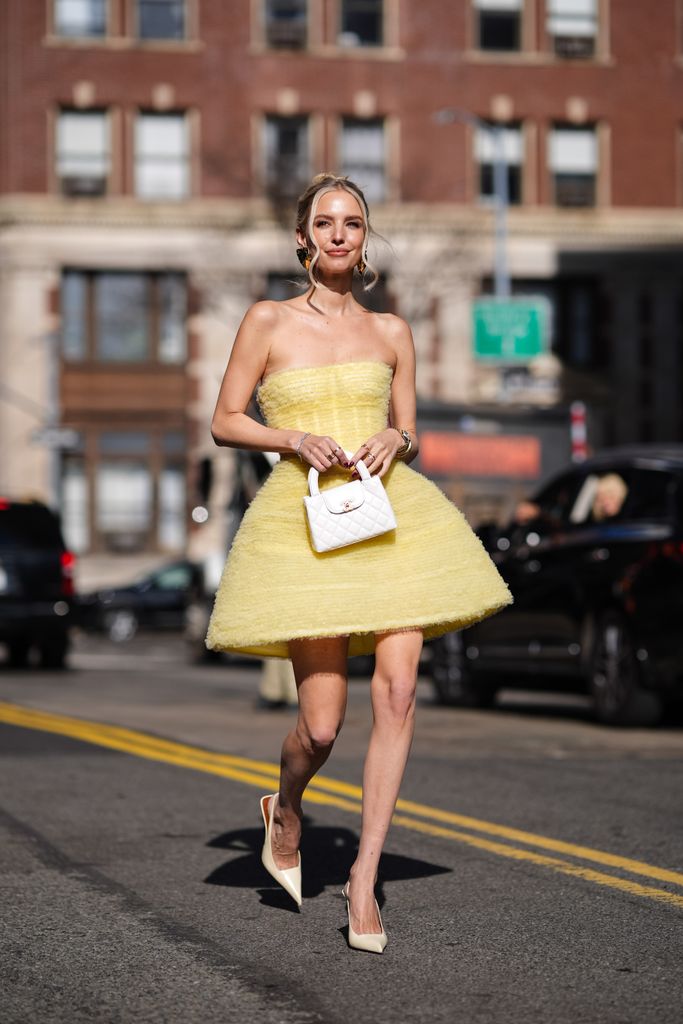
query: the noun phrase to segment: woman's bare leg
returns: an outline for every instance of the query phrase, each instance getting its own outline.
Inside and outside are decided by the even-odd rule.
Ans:
[[[301,800],[307,784],[328,758],[343,721],[346,707],[348,636],[322,639],[290,641],[289,647],[298,689],[299,709],[296,727],[287,735],[282,748],[279,795],[274,814],[272,838],[274,859],[279,868],[284,869],[296,866],[301,829]]]
[[[416,681],[423,636],[420,630],[406,632],[377,634],[376,664],[371,686],[373,714],[373,726],[364,769],[362,827],[358,854],[350,873],[349,893],[354,930],[360,933],[381,932],[375,907],[374,894],[379,860],[394,810],[410,749],[414,729]]]

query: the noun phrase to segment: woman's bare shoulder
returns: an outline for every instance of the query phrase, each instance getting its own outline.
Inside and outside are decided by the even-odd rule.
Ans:
[[[282,316],[281,303],[273,300],[263,300],[255,303],[247,309],[242,322],[243,326],[251,327],[260,330],[267,330],[276,326],[279,322]]]
[[[374,313],[375,322],[386,340],[396,351],[397,355],[406,350],[412,350],[413,346],[412,332],[407,322],[398,315],[391,313]]]
[[[410,332],[409,326],[406,320],[396,314],[388,312],[382,313],[373,313],[372,315],[377,318],[378,322],[381,322],[387,333],[397,336]]]

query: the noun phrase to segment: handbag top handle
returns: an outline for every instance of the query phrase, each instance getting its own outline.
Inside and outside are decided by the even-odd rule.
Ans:
[[[314,467],[310,467],[308,475],[308,480],[309,494],[314,497],[320,493],[319,486],[319,471]],[[356,464],[356,467],[362,480],[370,479],[371,476],[364,462],[359,459]],[[353,453],[349,451],[344,450],[347,457],[351,458]]]

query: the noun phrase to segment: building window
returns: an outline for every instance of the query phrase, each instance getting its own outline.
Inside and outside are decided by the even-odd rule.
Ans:
[[[156,280],[158,317],[157,352],[159,362],[172,365],[185,362],[186,353],[187,285],[183,275],[176,273],[159,274]]]
[[[598,161],[597,135],[594,127],[555,126],[550,132],[548,142],[548,161],[553,179],[554,191],[554,200],[557,205],[571,207],[595,205]]]
[[[309,125],[307,117],[267,116],[265,120],[265,185],[269,195],[296,198],[311,176],[311,166],[309,146]]]
[[[150,326],[149,307],[147,300],[147,281],[145,277],[136,273],[109,273],[98,274],[94,281],[94,315],[96,323],[96,360],[106,362],[144,362],[148,360],[150,345],[149,330]]]
[[[62,456],[60,511],[65,540],[68,548],[79,554],[88,550],[91,542],[90,527],[89,500],[85,462],[82,454],[69,453]],[[82,434],[81,436],[79,448],[82,448]]]
[[[353,46],[381,46],[383,42],[383,0],[341,0],[341,19],[339,41],[340,45]]]
[[[519,51],[521,47],[521,29],[523,5],[524,0],[473,0],[476,9],[478,46],[480,50],[495,51]]]
[[[502,130],[502,141],[503,157],[507,173],[508,203],[513,204],[520,204],[522,199],[523,135],[521,125],[509,125]],[[495,175],[496,141],[492,131],[477,127],[475,138],[475,156],[479,171],[479,199],[486,202],[495,196]]]
[[[274,48],[293,49],[305,48],[307,41],[307,0],[265,0],[265,36],[267,45]]]
[[[61,110],[58,115],[56,130],[56,174],[63,194],[73,196],[100,196],[106,193],[108,176],[110,168],[110,135],[109,120],[106,111],[89,111]]]
[[[140,363],[183,364],[186,355],[187,286],[185,276],[179,273],[94,272],[68,269],[62,274],[61,291],[61,319],[62,357],[69,362]]]
[[[148,40],[181,40],[185,38],[185,0],[137,0],[137,34],[140,39]]]
[[[80,553],[90,551],[135,552],[145,550],[177,553],[183,550],[186,539],[186,437],[183,429],[123,430],[104,428],[88,428],[82,433],[79,451],[62,456],[61,479],[61,505],[64,533],[70,548]]]
[[[584,59],[593,57],[595,53],[598,28],[598,13],[597,8],[598,0],[547,0],[547,30],[553,41],[553,49],[557,56],[570,59]]]
[[[164,550],[179,551],[184,547],[186,528],[186,478],[184,465],[165,465],[161,468],[158,481],[158,518],[157,537],[159,546]]]
[[[54,33],[60,36],[78,38],[101,37],[106,36],[107,24],[107,0],[54,0],[53,15]]]
[[[600,302],[597,278],[564,278],[557,278],[556,314],[555,318],[556,334],[553,349],[565,365],[578,370],[605,370],[609,364],[609,350],[606,336],[600,332]]]
[[[149,459],[151,440],[148,432],[124,431],[102,431],[98,439],[95,473],[95,528],[109,550],[139,550],[148,546],[153,509],[153,480]]]
[[[147,112],[138,114],[135,129],[135,192],[138,197],[149,200],[183,199],[190,194],[190,162],[188,122],[184,113],[155,113]]]
[[[152,503],[152,482],[148,464],[127,459],[116,462],[107,460],[101,461],[97,467],[95,476],[96,526],[104,541],[104,546],[110,550],[132,551],[147,547],[147,537],[151,523]]]
[[[348,176],[362,188],[368,202],[380,202],[386,200],[386,154],[385,127],[383,119],[373,119],[365,120],[347,117],[342,120],[340,146],[340,173]]]

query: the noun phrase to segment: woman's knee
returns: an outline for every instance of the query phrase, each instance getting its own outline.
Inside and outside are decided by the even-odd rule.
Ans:
[[[332,748],[341,728],[342,720],[333,717],[333,719],[305,720],[300,720],[297,727],[299,738],[306,751],[312,755],[328,752]]]
[[[414,715],[416,702],[416,674],[409,672],[396,672],[379,676],[375,690],[374,701],[376,711],[390,716],[395,719],[405,720]]]

